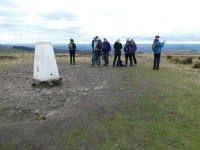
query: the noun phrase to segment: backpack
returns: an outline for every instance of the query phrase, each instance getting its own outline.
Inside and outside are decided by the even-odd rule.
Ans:
[[[131,46],[131,52],[133,55],[136,51],[137,49],[136,43],[135,45],[135,41]]]
[[[130,54],[132,49],[133,48],[129,45],[128,45],[125,52],[126,54]]]
[[[102,48],[102,41],[101,40],[97,40],[99,41],[97,42],[95,50],[101,50]]]
[[[152,45],[152,48],[153,52],[156,52],[158,47],[157,46],[157,42],[155,40]]]
[[[69,51],[74,51],[75,50],[74,47],[74,43],[70,43],[69,46]]]

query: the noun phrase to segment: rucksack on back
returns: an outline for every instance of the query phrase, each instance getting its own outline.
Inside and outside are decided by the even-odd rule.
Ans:
[[[76,48],[76,47],[75,43],[70,43],[68,46],[70,52],[74,52]]]
[[[157,42],[155,42],[157,41],[153,42],[152,47],[153,52],[156,52],[158,47],[157,46]]]
[[[102,42],[103,41],[99,40],[96,45],[96,49],[94,50],[101,50],[102,48]]]
[[[74,50],[73,45],[74,44],[69,44],[69,49],[70,51]]]
[[[130,45],[128,45],[125,51],[126,54],[130,54],[132,49]]]

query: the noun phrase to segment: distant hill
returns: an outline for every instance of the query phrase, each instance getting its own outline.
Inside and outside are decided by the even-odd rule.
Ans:
[[[0,48],[12,48],[12,46],[10,45],[4,45],[0,44]]]
[[[35,49],[33,48],[22,46],[12,46],[13,49],[23,50],[28,51],[33,51]]]

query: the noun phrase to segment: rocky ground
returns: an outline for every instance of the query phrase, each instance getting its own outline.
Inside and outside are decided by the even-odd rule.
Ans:
[[[59,72],[62,77],[62,84],[59,86],[48,87],[50,86],[32,87],[33,66],[32,62],[24,63],[17,63],[0,69],[0,81],[1,85],[0,98],[0,149],[2,143],[11,143],[19,145],[22,141],[26,143],[32,142],[32,148],[41,149],[48,143],[52,134],[57,135],[65,129],[68,129],[74,125],[74,122],[88,122],[87,116],[94,112],[105,113],[106,107],[115,105],[120,101],[115,101],[123,98],[124,87],[113,86],[113,83],[120,82],[124,76],[121,71],[118,70],[122,68],[113,68],[111,65],[107,67],[91,67],[89,58],[79,59],[76,65],[70,65],[64,58],[64,61],[58,61],[58,66]],[[45,139],[46,135],[49,138]],[[17,140],[20,139],[20,142]]]

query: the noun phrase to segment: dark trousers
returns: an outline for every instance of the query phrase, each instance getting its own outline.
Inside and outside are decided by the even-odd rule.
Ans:
[[[103,58],[105,63],[103,64],[108,65],[109,63],[109,52],[103,52]]]
[[[132,54],[128,53],[126,53],[125,56],[125,66],[127,66],[128,60],[129,57],[130,65],[131,67],[133,65],[132,58]]]
[[[134,64],[137,64],[137,60],[136,59],[135,54],[136,53],[132,54],[132,59],[134,60]]]
[[[160,59],[161,53],[159,54],[154,54],[154,60],[153,69],[159,69]]]
[[[116,59],[117,61],[121,60],[121,53],[118,53],[117,55],[117,52],[114,56],[113,65],[114,67],[116,63]]]
[[[72,61],[74,65],[75,63],[75,52],[71,52],[73,53],[70,53],[70,63],[72,66]]]

